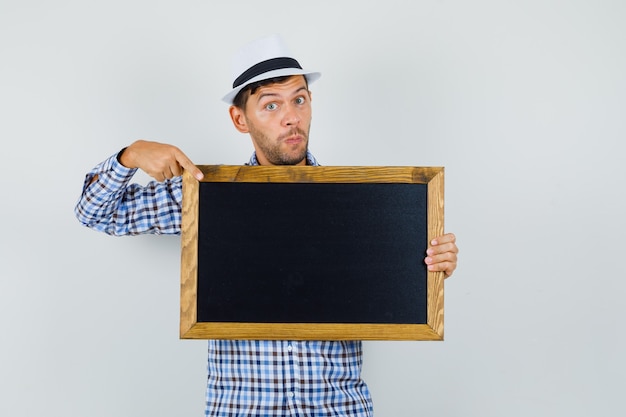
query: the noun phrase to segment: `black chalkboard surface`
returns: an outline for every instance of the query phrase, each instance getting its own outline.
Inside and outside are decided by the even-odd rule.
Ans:
[[[183,218],[183,250],[181,274],[181,338],[330,339],[387,339],[438,340],[442,338],[443,295],[442,276],[427,272],[423,261],[429,240],[443,229],[442,200],[443,168],[350,167],[264,167],[202,166],[206,178],[200,183],[189,177],[184,179]]]

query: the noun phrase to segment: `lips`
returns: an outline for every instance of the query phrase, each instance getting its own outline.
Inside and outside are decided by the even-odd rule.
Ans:
[[[303,137],[300,135],[293,135],[295,136],[290,136],[285,139],[284,142],[287,144],[297,144],[302,142],[303,141]]]

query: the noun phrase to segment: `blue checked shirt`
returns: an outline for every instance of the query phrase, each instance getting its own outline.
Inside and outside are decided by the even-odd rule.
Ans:
[[[277,416],[322,417],[332,416],[371,417],[373,413],[372,403],[369,391],[361,377],[362,345],[361,341],[270,341],[248,340],[208,340],[208,371],[205,415],[218,417],[251,416]],[[81,197],[75,209],[76,216],[83,225],[111,235],[166,234],[180,234],[181,226],[182,178],[178,177],[161,182],[153,181],[144,186],[130,183],[136,170],[122,166],[114,154],[87,174]],[[309,165],[320,165],[309,152],[306,159]],[[257,156],[253,154],[248,165],[258,165]],[[96,174],[98,179],[91,183]]]

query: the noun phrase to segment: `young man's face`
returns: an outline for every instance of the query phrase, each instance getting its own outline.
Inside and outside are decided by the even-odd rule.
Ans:
[[[311,97],[303,76],[293,76],[283,83],[277,83],[260,87],[249,97],[244,111],[234,106],[230,108],[230,114],[236,128],[243,133],[249,133],[253,142],[259,163],[263,165],[305,165],[311,117]]]

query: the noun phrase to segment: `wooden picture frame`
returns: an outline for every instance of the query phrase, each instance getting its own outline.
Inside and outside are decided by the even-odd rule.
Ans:
[[[180,331],[181,339],[346,340],[443,340],[444,274],[428,271],[423,261],[429,241],[444,232],[444,167],[344,167],[199,165],[205,177],[200,182],[185,171],[183,178]]]

